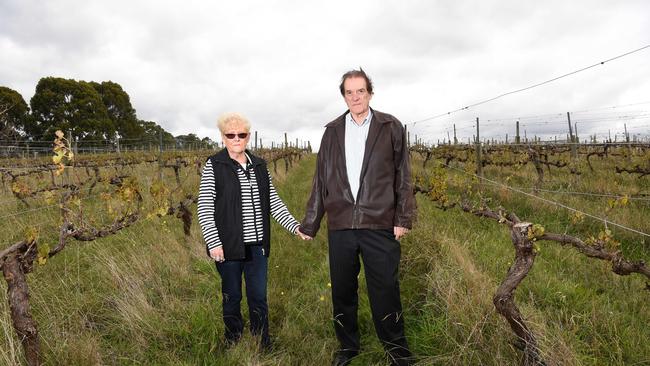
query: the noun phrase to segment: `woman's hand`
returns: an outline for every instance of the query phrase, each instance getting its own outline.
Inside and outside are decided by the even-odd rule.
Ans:
[[[217,246],[219,247],[213,248],[210,251],[210,257],[215,260],[215,261],[220,263],[225,261],[225,259],[222,246]]]
[[[301,239],[306,240],[310,240],[314,239],[312,237],[305,234],[300,231],[300,227],[298,227],[295,234],[301,237]]]

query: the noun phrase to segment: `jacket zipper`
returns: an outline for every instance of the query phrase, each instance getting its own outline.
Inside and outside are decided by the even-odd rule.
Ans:
[[[362,182],[360,182],[360,184],[359,189],[358,189],[356,198],[353,197],[354,201],[353,210],[353,222],[352,227],[353,229],[357,229],[360,227],[359,222],[358,198],[360,195],[362,187]]]
[[[353,214],[352,229],[357,229],[359,228],[358,219],[358,200],[355,199],[354,201],[353,210]]]

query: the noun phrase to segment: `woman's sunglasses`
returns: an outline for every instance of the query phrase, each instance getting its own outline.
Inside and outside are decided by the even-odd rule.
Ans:
[[[240,138],[240,139],[244,139],[250,134],[246,133],[236,133],[238,134],[232,133],[227,133],[223,135],[228,139],[234,139],[235,137],[236,136]]]

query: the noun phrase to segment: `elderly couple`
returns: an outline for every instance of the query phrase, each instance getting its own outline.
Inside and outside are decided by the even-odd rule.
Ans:
[[[369,103],[373,95],[372,82],[363,69],[346,72],[341,79],[340,90],[349,110],[327,125],[319,150],[311,194],[307,204],[305,217],[301,224],[294,218],[276,192],[265,162],[245,149],[250,137],[250,123],[239,114],[227,114],[220,117],[218,124],[225,148],[208,159],[202,173],[198,206],[198,216],[209,256],[214,260],[222,282],[222,303],[226,342],[232,344],[238,341],[244,328],[240,307],[242,296],[242,273],[245,279],[251,332],[259,337],[263,348],[271,348],[268,325],[267,284],[267,269],[270,250],[270,215],[286,229],[306,240],[312,239],[319,229],[322,217],[327,212],[330,272],[332,291],[334,329],[340,345],[333,358],[332,365],[348,365],[360,351],[360,337],[357,323],[359,256],[363,261],[374,326],[392,365],[410,365],[413,358],[405,339],[398,275],[401,250],[399,240],[411,228],[415,207],[411,181],[408,151],[404,127],[395,117],[369,108]]]

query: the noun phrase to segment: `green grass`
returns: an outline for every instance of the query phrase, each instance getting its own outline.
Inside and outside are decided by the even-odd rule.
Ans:
[[[274,223],[272,227],[272,251],[269,264],[270,329],[276,345],[271,353],[260,352],[248,332],[238,345],[227,349],[223,341],[219,278],[212,262],[206,256],[197,221],[192,228],[192,238],[183,237],[181,222],[173,217],[144,218],[118,234],[89,243],[70,242],[65,250],[29,275],[32,312],[39,326],[45,364],[54,365],[328,365],[337,346],[331,321],[331,303],[325,222],[314,241],[301,241]],[[401,286],[407,337],[420,365],[517,365],[521,355],[512,344],[514,337],[507,323],[495,310],[491,299],[515,255],[506,226],[456,210],[440,211],[425,197],[418,195],[418,220],[412,232],[402,240]],[[543,356],[549,365],[639,365],[650,364],[650,310],[643,280],[637,275],[622,277],[612,273],[605,263],[587,258],[570,248],[543,241],[533,269],[516,292],[516,300],[524,316],[538,338]],[[589,220],[575,226],[567,226],[568,212],[512,193],[495,190],[489,193],[503,206],[518,213],[521,219],[541,223],[550,231],[571,233],[584,238],[603,227]],[[282,164],[273,180],[282,198],[299,221],[303,216],[316,161],[310,155],[285,174]],[[363,351],[352,365],[386,365],[382,349],[375,334],[365,289],[365,279],[361,273],[359,317]],[[639,179],[604,172],[572,182],[571,190],[613,192],[618,187],[648,192],[648,178]],[[40,241],[54,243],[56,233],[46,231],[58,220],[55,209],[13,218],[0,225],[6,245],[20,239],[22,228],[44,222]],[[5,337],[0,337],[0,364],[12,365],[22,362],[22,350],[11,326],[7,302],[0,302],[0,325]],[[611,212],[610,219],[648,232],[648,204],[637,203]],[[650,260],[649,242],[614,228],[615,235],[622,243],[622,250],[629,258]],[[608,205],[604,200],[574,196],[560,197],[547,195],[551,198],[586,211],[601,214]],[[556,189],[573,179],[560,171],[549,176],[545,188]],[[135,171],[146,188],[157,175],[154,165]],[[530,171],[516,172],[512,185],[525,186],[535,178]],[[187,168],[183,172],[186,189],[195,189],[199,178]],[[9,201],[6,213],[25,209],[5,191],[1,199]],[[502,181],[511,173],[486,168],[486,175]],[[101,210],[103,202],[88,202],[87,211]],[[174,182],[168,171],[165,181]],[[247,319],[245,302],[242,311]]]

